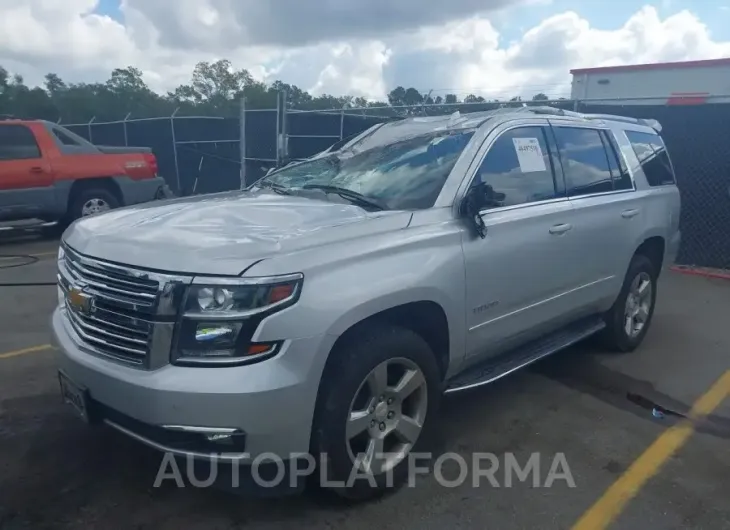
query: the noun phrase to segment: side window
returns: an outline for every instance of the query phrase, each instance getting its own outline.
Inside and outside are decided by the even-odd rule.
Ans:
[[[612,175],[606,150],[599,130],[586,128],[564,127],[553,127],[564,171],[568,196],[580,196],[613,191]]]
[[[616,139],[610,131],[602,131],[602,136],[604,140],[607,153],[615,190],[629,190],[633,189],[633,184],[625,160],[620,154],[620,149]]]
[[[474,183],[484,183],[490,187],[495,199],[493,207],[510,206],[555,198],[557,195],[552,163],[543,127],[523,127],[506,131],[492,145],[477,171]]]
[[[663,141],[659,135],[647,133],[631,131],[626,131],[626,134],[642,167],[644,173],[650,186],[658,186],[671,184],[675,184],[675,178],[672,166]]]
[[[0,160],[8,160],[31,159],[40,158],[41,154],[32,131],[24,125],[9,124],[7,125],[0,125]]]
[[[63,145],[70,146],[77,146],[80,144],[76,141],[72,137],[62,130],[54,127],[52,129],[53,133],[56,137]]]

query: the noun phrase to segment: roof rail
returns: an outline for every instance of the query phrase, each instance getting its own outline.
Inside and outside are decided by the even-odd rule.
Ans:
[[[520,110],[530,112],[537,114],[553,115],[557,116],[580,117],[585,116],[579,113],[554,107],[548,106],[524,106],[519,108],[515,110]]]
[[[0,120],[13,120],[18,119],[14,116],[9,114],[0,114]]]

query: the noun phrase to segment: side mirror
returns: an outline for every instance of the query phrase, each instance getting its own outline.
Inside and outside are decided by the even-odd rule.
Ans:
[[[487,228],[479,212],[484,208],[501,206],[506,196],[504,193],[495,192],[491,185],[481,182],[469,189],[462,203],[461,212],[472,224],[477,234],[482,238],[486,238]]]

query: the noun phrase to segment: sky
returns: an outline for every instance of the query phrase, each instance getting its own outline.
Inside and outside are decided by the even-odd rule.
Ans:
[[[730,57],[730,0],[312,0],[22,0],[0,0],[0,65],[34,85],[42,84],[45,73],[55,72],[68,82],[104,81],[115,67],[136,66],[150,87],[162,93],[188,81],[196,62],[228,58],[235,68],[244,68],[261,81],[281,80],[317,94],[349,95],[381,100],[394,86],[411,86],[434,95],[471,93],[497,99],[542,92],[552,98],[569,96],[570,68]]]

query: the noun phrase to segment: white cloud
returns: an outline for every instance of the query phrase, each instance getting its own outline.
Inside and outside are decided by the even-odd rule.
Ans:
[[[21,3],[10,0],[0,0],[0,64],[37,85],[46,72],[54,71],[70,82],[105,79],[113,67],[133,65],[141,69],[151,87],[164,91],[187,81],[196,61],[229,58],[235,66],[249,69],[257,78],[271,81],[278,78],[318,93],[363,95],[381,99],[395,85],[414,86],[424,91],[435,89],[435,95],[450,91],[463,95],[470,92],[492,97],[507,97],[517,94],[531,95],[541,90],[551,96],[567,95],[570,68],[660,61],[711,58],[730,55],[730,42],[714,41],[705,25],[687,10],[662,18],[654,7],[643,7],[618,28],[600,31],[574,11],[558,13],[527,30],[519,40],[505,44],[477,0],[454,1],[459,17],[435,26],[432,12],[405,17],[406,10],[399,11],[394,21],[373,26],[384,6],[396,4],[391,0],[372,0],[372,12],[366,17],[358,7],[364,3],[339,0],[342,13],[322,13],[323,22],[350,24],[348,17],[362,17],[362,25],[370,28],[357,30],[347,40],[337,28],[317,32],[304,28],[305,19],[297,23],[298,10],[276,18],[259,0],[243,3],[252,6],[248,17],[241,17],[241,3],[229,0],[123,0],[124,23],[93,13],[97,0],[25,0]],[[496,0],[485,3],[492,9],[518,1]],[[283,23],[289,24],[291,35],[287,36]],[[263,34],[267,24],[271,34]]]

